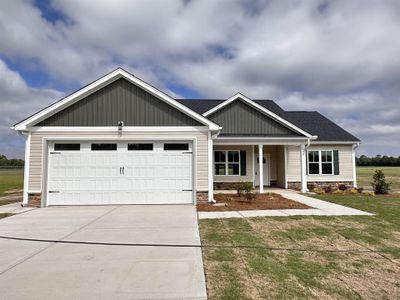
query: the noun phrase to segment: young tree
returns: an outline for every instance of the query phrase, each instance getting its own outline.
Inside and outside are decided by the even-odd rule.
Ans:
[[[372,186],[376,194],[388,194],[389,192],[391,183],[390,182],[386,182],[386,179],[384,174],[382,170],[375,170],[375,172],[373,176],[373,180],[371,183]]]

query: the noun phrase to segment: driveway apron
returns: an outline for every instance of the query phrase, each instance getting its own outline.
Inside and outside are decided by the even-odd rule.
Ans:
[[[200,240],[195,205],[133,205],[124,206],[49,207],[35,210],[0,220],[0,236],[20,238],[48,240],[44,242],[0,238],[0,290],[4,299],[176,299],[206,299],[206,290],[201,251],[200,244]],[[68,241],[66,243],[57,243],[52,240]],[[145,247],[133,244],[147,244]]]

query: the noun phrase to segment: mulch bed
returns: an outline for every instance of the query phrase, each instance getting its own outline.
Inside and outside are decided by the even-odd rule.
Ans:
[[[260,210],[283,209],[307,209],[312,208],[304,204],[285,198],[278,194],[272,193],[265,194],[256,194],[254,199],[248,201],[244,196],[240,197],[236,194],[218,194],[214,195],[214,199],[215,199],[217,203],[225,203],[225,205],[221,206],[209,204],[197,204],[197,211],[229,211],[252,210]]]

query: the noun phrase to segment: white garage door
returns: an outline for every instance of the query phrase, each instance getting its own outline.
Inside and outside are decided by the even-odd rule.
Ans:
[[[47,205],[91,205],[114,204],[174,204],[193,203],[193,159],[191,142],[149,142],[126,142],[122,143],[104,142],[93,142],[89,143],[75,142],[57,142],[49,144],[49,161],[47,193]]]

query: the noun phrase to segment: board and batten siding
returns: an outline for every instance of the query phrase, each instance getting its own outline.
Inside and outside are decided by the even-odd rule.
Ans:
[[[119,79],[115,81],[55,114],[39,122],[36,126],[117,126],[119,121],[123,121],[125,126],[203,126],[198,121],[189,116],[132,83],[124,79]]]
[[[117,132],[91,132],[87,131],[77,132],[60,131],[54,132],[32,132],[31,137],[30,157],[29,178],[29,192],[42,192],[42,177],[44,173],[42,169],[44,167],[43,160],[47,153],[47,149],[43,149],[43,138],[76,138],[80,140],[86,137],[92,140],[98,137],[100,141],[104,138],[115,138],[116,142],[119,138],[124,140],[128,139],[140,141],[141,140],[149,140],[153,139],[157,141],[161,140],[179,138],[179,140],[184,139],[191,140],[196,139],[197,143],[196,151],[194,155],[196,155],[196,185],[197,191],[208,191],[208,132],[123,132],[121,137],[119,137]]]
[[[352,181],[353,177],[352,150],[352,145],[311,145],[307,150],[339,150],[339,175],[307,175],[307,181],[312,182],[316,182],[320,181],[324,182],[347,181]],[[287,163],[288,171],[287,178],[288,182],[297,182],[301,181],[301,171],[300,150],[300,146],[288,146],[288,152]]]
[[[262,113],[240,100],[237,100],[224,107],[208,116],[208,119],[223,127],[220,136],[230,136],[232,135],[237,136],[266,136],[264,135],[273,136],[300,136],[288,128]]]

